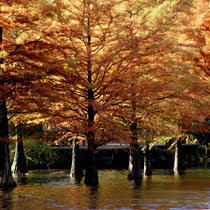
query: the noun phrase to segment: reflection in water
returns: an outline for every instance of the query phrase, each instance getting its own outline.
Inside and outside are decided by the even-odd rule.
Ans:
[[[140,185],[137,185],[133,182],[127,181],[127,170],[99,170],[100,183],[98,187],[88,187],[82,183],[84,183],[84,178],[77,180],[73,184],[70,180],[69,175],[69,171],[63,171],[63,173],[50,173],[45,170],[34,170],[30,172],[28,176],[20,175],[17,177],[18,185],[16,188],[8,190],[9,189],[0,189],[0,208],[12,209],[16,210],[23,209],[80,209],[84,208],[93,209],[111,209],[115,208],[119,209],[123,208],[132,209],[209,209],[210,192],[209,174],[210,170],[198,170],[192,169],[186,171],[184,175],[174,176],[171,171],[163,170],[154,170],[153,176],[149,177],[144,177]]]
[[[152,189],[152,176],[144,176],[143,179],[142,186],[147,189],[150,190]]]
[[[10,208],[12,205],[11,197],[13,189],[14,188],[8,188],[10,189],[4,188],[2,189],[0,189],[0,209],[10,209]]]
[[[135,191],[139,190],[142,184],[142,180],[141,182],[134,182],[133,185],[133,190]]]
[[[152,176],[144,176],[143,179],[144,182],[147,183],[147,184],[152,182]]]
[[[93,187],[87,187],[88,198],[87,203],[87,207],[90,209],[98,209],[98,199],[99,201],[98,197],[99,187],[97,186]]]

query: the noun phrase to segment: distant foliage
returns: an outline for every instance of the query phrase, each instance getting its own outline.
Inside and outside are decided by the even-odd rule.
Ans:
[[[55,162],[56,158],[56,153],[52,150],[50,145],[42,142],[38,142],[34,140],[28,140],[26,141],[25,142],[25,152],[27,164],[29,168],[43,168],[50,167]]]

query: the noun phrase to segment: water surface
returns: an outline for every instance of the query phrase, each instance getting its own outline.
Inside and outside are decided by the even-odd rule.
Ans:
[[[176,176],[169,170],[153,170],[153,177],[145,177],[140,186],[126,180],[127,174],[127,170],[99,170],[99,175],[100,183],[98,187],[88,187],[84,184],[84,178],[75,184],[72,184],[69,179],[69,171],[54,170],[50,172],[47,170],[31,170],[27,176],[17,176],[18,185],[16,188],[8,190],[9,189],[0,189],[0,208],[21,210],[19,209],[107,209],[186,209],[210,209],[210,182],[209,178],[210,169],[188,169],[182,175]]]

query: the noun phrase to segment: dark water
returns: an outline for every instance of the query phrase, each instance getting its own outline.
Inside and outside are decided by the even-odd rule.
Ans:
[[[82,183],[85,181],[83,179],[75,185],[71,184],[68,177],[70,171],[63,171],[63,173],[50,173],[46,170],[31,170],[27,176],[20,176],[17,178],[19,186],[11,190],[6,190],[0,189],[0,209],[30,209],[28,210],[37,209],[173,209],[210,209],[210,169],[188,169],[183,175],[175,176],[168,170],[154,170],[152,177],[144,179],[140,185],[136,185],[132,182],[126,180],[127,174],[126,170],[99,170],[100,185],[96,188],[88,187]]]

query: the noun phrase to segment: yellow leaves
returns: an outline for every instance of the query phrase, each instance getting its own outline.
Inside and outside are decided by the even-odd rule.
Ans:
[[[16,42],[16,44],[23,44],[29,39],[29,35],[26,33],[22,33],[17,37]]]
[[[8,52],[4,50],[1,50],[0,53],[0,59],[4,58],[8,56]]]

